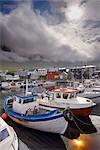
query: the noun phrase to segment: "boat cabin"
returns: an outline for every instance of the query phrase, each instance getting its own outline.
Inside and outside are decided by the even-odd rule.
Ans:
[[[61,89],[56,89],[50,93],[50,97],[49,98],[50,100],[54,100],[60,103],[66,103],[66,100],[75,99],[77,95],[78,91],[77,89],[67,88],[59,88]]]
[[[13,99],[13,104],[12,105],[13,111],[17,112],[21,114],[26,114],[27,111],[31,111],[30,112],[34,110],[34,109],[38,109],[38,104],[36,100],[37,100],[37,96],[39,95],[35,94],[37,95],[33,94],[35,95],[25,96],[14,96]]]

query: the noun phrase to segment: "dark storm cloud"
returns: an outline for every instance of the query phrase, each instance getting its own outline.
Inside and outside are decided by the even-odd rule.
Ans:
[[[48,10],[46,13],[45,11],[45,15],[41,16],[39,12],[35,13],[33,9],[31,1],[27,1],[28,3],[24,2],[21,4],[14,10],[9,14],[8,15],[4,15],[0,14],[0,18],[1,40],[1,45],[7,46],[10,51],[0,50],[0,60],[17,61],[27,61],[31,59],[32,60],[36,59],[37,60],[41,59],[49,61],[72,61],[89,60],[96,59],[100,53],[100,44],[99,39],[100,31],[100,27],[98,23],[100,20],[100,14],[94,15],[96,14],[95,9],[98,13],[100,9],[98,0],[95,3],[89,0],[87,1],[80,1],[82,6],[85,2],[85,6],[84,8],[82,7],[83,11],[85,10],[86,13],[79,23],[75,24],[72,24],[68,22],[66,17],[58,24],[56,19],[54,19],[55,17],[48,14]],[[64,6],[65,2],[61,3],[60,2],[58,7],[57,3],[55,3],[56,9],[61,13],[66,14],[68,10],[67,9],[69,2],[67,2],[67,7]],[[91,24],[88,23],[89,18],[93,20]],[[87,22],[87,24],[83,23]],[[47,22],[50,21],[50,23]],[[48,20],[46,19],[49,18]],[[83,26],[86,25],[85,27]],[[94,27],[95,24],[95,29]]]

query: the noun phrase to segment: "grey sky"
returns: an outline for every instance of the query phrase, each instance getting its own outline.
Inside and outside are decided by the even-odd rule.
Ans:
[[[40,58],[37,56],[41,56],[43,60],[52,61],[60,61],[58,60],[65,61],[81,61],[81,60],[85,61],[98,59],[100,55],[100,1],[98,0],[87,0],[80,6],[80,2],[84,1],[83,0],[79,1],[80,0],[75,0],[72,4],[73,0],[65,0],[67,1],[67,9],[63,3],[61,3],[58,7],[57,3],[54,3],[57,10],[61,13],[63,13],[64,17],[63,20],[59,21],[59,23],[57,23],[57,19],[62,19],[57,16],[52,16],[47,12],[42,16],[41,16],[38,11],[36,15],[33,10],[31,8],[31,3],[28,5],[23,4],[23,5],[20,4],[18,8],[8,15],[2,16],[4,15],[0,14],[0,23],[1,33],[2,33],[0,38],[1,38],[2,43],[11,48],[13,52],[4,52],[0,50],[0,60],[19,61],[28,61],[29,59],[33,59],[34,61],[34,55],[36,56],[35,60]],[[83,17],[78,20],[74,22],[68,20],[67,15],[68,11],[68,7],[75,4],[76,2],[83,11]],[[54,1],[52,1],[51,6],[53,2]]]

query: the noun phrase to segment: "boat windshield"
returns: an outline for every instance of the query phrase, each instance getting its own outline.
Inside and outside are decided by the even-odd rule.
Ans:
[[[0,142],[1,142],[9,136],[8,130],[6,128],[1,131],[0,132]]]
[[[61,98],[61,93],[56,93],[56,98]]]
[[[68,93],[63,93],[63,99],[67,99],[68,97]]]
[[[54,93],[50,93],[49,98],[51,100],[55,99],[54,98]]]
[[[23,104],[33,102],[37,100],[33,98],[29,98],[31,99],[27,99],[23,100]]]
[[[70,99],[75,97],[75,94],[74,93],[70,93]]]

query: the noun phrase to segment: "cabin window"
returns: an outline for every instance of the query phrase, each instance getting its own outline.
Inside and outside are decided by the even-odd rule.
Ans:
[[[51,101],[52,100],[54,99],[54,93],[51,93],[49,97]]]
[[[1,142],[9,136],[9,134],[6,128],[0,132],[0,142]]]
[[[13,100],[16,101],[16,97],[13,97]]]
[[[77,97],[77,93],[75,93],[74,97],[76,98]]]
[[[34,98],[29,98],[31,99],[27,99],[23,101],[23,104],[31,102],[35,101],[34,100]]]
[[[73,98],[74,96],[74,94],[72,92],[70,95],[70,98]]]
[[[19,103],[21,104],[21,99],[19,99]]]
[[[36,95],[33,99],[32,97],[33,101],[34,101],[38,100],[37,99]]]
[[[61,98],[61,94],[60,93],[56,93],[56,98]]]
[[[64,93],[63,96],[64,99],[67,99],[68,98],[68,94],[66,93]]]

